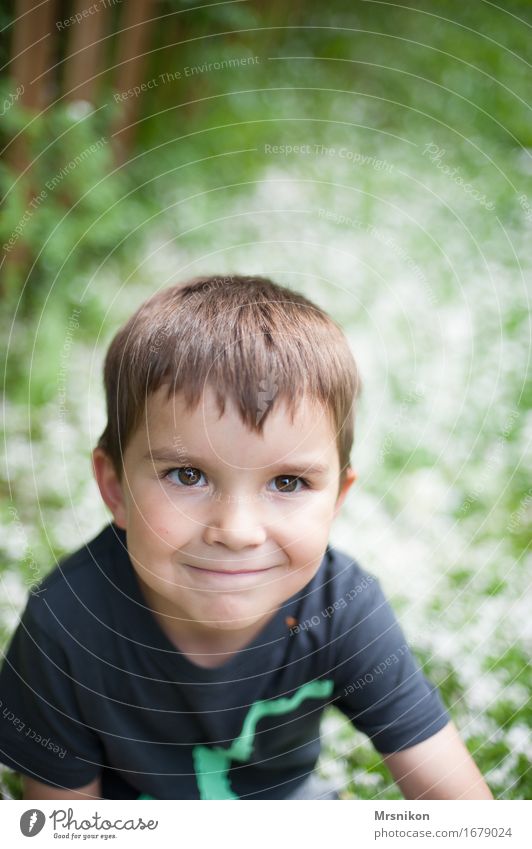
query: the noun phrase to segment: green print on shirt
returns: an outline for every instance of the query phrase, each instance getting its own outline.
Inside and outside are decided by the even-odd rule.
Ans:
[[[198,745],[193,748],[192,754],[201,800],[223,800],[240,798],[232,791],[228,776],[232,760],[242,763],[249,760],[252,751],[257,722],[264,717],[285,714],[296,708],[307,698],[320,698],[328,696],[332,693],[334,685],[332,680],[310,682],[300,687],[292,696],[255,702],[251,706],[244,720],[241,734],[236,738],[228,749]],[[142,793],[138,799],[150,799],[154,797]]]

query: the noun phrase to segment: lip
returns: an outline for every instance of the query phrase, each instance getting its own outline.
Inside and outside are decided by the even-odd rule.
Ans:
[[[185,563],[184,565],[187,571],[191,589],[202,590],[207,590],[220,593],[229,592],[228,593],[252,590],[262,586],[267,582],[273,581],[278,573],[277,564],[264,569],[244,570],[213,570],[191,566]]]
[[[207,574],[224,576],[245,575],[250,575],[263,573],[269,571],[274,568],[276,568],[275,566],[267,567],[263,569],[243,570],[211,570],[200,567],[192,566],[189,564],[185,564],[187,567],[196,571],[202,572]]]

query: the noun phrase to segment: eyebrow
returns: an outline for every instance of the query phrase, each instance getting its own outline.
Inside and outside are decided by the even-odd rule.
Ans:
[[[202,468],[206,462],[202,459],[185,452],[181,455],[171,448],[161,448],[148,451],[144,456],[144,460],[149,460],[156,462],[166,462],[188,466]],[[325,464],[311,459],[307,460],[300,458],[295,461],[281,461],[271,465],[276,466],[281,466],[296,475],[324,475],[329,472],[329,467]]]

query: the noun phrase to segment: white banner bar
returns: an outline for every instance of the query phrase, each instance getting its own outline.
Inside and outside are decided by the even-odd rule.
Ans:
[[[5,801],[0,808],[2,845],[8,848],[33,845],[35,849],[63,844],[129,846],[186,849],[270,849],[274,846],[280,849],[329,849],[364,849],[368,847],[422,848],[469,847],[532,849],[532,837],[530,824],[532,802],[526,801],[421,801],[417,802],[331,801],[160,801],[156,800],[128,801],[101,800],[68,802],[46,801]],[[27,843],[34,836],[35,844]]]

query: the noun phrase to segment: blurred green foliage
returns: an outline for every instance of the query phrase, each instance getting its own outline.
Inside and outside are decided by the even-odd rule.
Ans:
[[[8,105],[0,123],[0,146],[25,144],[32,179],[16,175],[6,154],[0,161],[0,247],[16,236],[17,263],[3,249],[1,326],[9,452],[0,492],[16,505],[28,539],[13,549],[11,519],[2,507],[5,536],[0,573],[22,581],[19,607],[32,575],[32,559],[46,569],[71,547],[66,531],[73,502],[87,510],[95,491],[88,489],[86,382],[101,379],[92,352],[101,355],[112,331],[152,289],[170,283],[192,255],[212,256],[209,268],[224,267],[223,243],[260,245],[282,204],[284,174],[315,193],[296,198],[298,234],[322,239],[326,253],[328,231],[319,229],[315,209],[322,205],[390,233],[428,274],[438,302],[429,315],[386,301],[372,302],[378,287],[363,263],[357,270],[357,293],[366,310],[395,310],[386,341],[395,358],[386,376],[387,406],[381,418],[392,420],[403,399],[413,363],[399,345],[415,325],[429,325],[451,311],[450,327],[468,307],[478,365],[472,377],[464,370],[463,386],[481,387],[457,423],[441,414],[440,432],[423,439],[413,430],[410,416],[397,424],[382,462],[370,470],[364,485],[384,512],[383,528],[406,510],[405,488],[421,469],[437,469],[456,494],[441,510],[443,538],[459,525],[458,551],[436,592],[424,600],[415,650],[424,670],[450,707],[479,766],[500,798],[531,798],[529,750],[516,750],[523,726],[530,728],[530,707],[521,694],[530,688],[530,663],[525,645],[510,640],[503,621],[480,651],[476,672],[461,669],[485,610],[496,620],[501,599],[509,612],[517,602],[530,546],[530,482],[524,457],[531,399],[530,383],[522,380],[529,326],[524,279],[531,263],[530,228],[522,198],[532,205],[530,70],[528,57],[532,8],[527,0],[500,6],[444,0],[400,6],[379,2],[279,3],[221,3],[193,11],[177,0],[158,2],[158,17],[143,79],[154,86],[139,96],[135,147],[120,168],[116,165],[113,127],[122,107],[114,95],[112,61],[101,78],[96,107],[62,100],[35,118],[10,100],[17,85],[7,76],[0,83],[0,102]],[[402,798],[376,752],[345,724],[324,754],[339,763],[346,781],[345,798]],[[82,303],[82,320],[75,335],[70,426],[68,447],[61,443],[61,459],[70,471],[68,494],[55,479],[57,371],[68,318]],[[340,148],[342,144],[393,165],[387,172],[357,169],[318,155],[279,159],[265,154],[265,144],[307,144]],[[444,151],[445,165],[481,188],[497,207],[494,215],[476,206],[423,154],[430,143]],[[360,339],[366,317],[343,309],[341,290],[328,297],[323,286],[324,305]],[[457,657],[440,656],[430,639],[432,626],[465,634]],[[480,711],[472,695],[483,682],[490,686],[479,732],[468,723]],[[340,250],[350,247],[360,233],[340,222],[334,231]],[[255,63],[208,72],[200,67],[237,58],[259,57]],[[500,469],[495,462],[506,408],[518,413],[504,435]],[[403,259],[395,252],[382,272],[395,284]],[[496,402],[486,410],[494,375],[507,363]],[[15,624],[0,608],[0,634],[4,645]],[[18,778],[6,772],[3,779],[7,795],[20,796]],[[406,615],[417,593],[411,589],[395,602]],[[451,603],[462,599],[461,620],[448,622]],[[166,266],[154,265],[159,246],[171,248]],[[298,272],[313,265],[302,250],[295,260]],[[424,399],[409,404],[418,420],[425,417]],[[441,362],[428,350],[429,372],[436,374]],[[0,25],[7,26],[13,8],[0,9]],[[384,261],[385,250],[369,240],[370,251]],[[279,246],[292,229],[279,223]],[[269,217],[256,219],[254,213],[270,203]],[[305,203],[313,215],[304,234]],[[58,36],[60,57],[66,55],[64,36]]]

